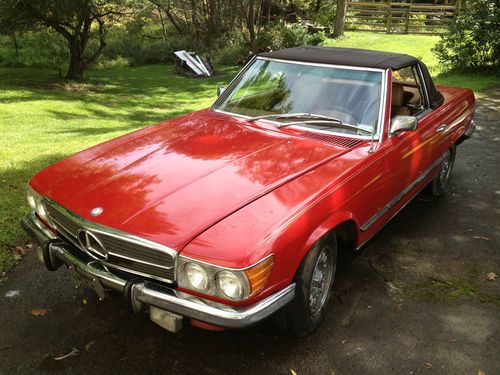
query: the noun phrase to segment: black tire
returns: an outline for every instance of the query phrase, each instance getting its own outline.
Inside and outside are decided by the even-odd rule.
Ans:
[[[337,243],[335,235],[332,233],[319,240],[308,252],[298,269],[294,280],[296,284],[295,297],[277,316],[279,327],[284,328],[289,332],[300,337],[305,337],[312,333],[319,325],[323,319],[325,311],[329,301],[333,284],[337,262]],[[321,273],[321,288],[317,288],[318,283],[317,279],[313,282],[314,270]],[[329,271],[323,281],[323,274],[320,269],[322,269],[324,253],[328,258],[324,269]],[[317,291],[321,290],[321,297],[315,299],[312,293],[313,289]],[[311,301],[317,301],[315,304]]]
[[[455,144],[447,152],[444,156],[438,173],[434,178],[431,183],[430,187],[431,187],[430,191],[433,196],[439,196],[445,193],[447,186],[449,180],[452,172],[455,160],[456,150]]]

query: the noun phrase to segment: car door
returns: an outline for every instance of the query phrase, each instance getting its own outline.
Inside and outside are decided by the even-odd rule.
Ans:
[[[389,73],[388,82],[389,91],[388,98],[391,103],[391,111],[390,120],[396,116],[415,116],[418,120],[418,124],[415,130],[406,131],[396,134],[390,134],[390,121],[386,125],[386,153],[385,157],[386,167],[386,174],[380,182],[384,185],[384,200],[380,201],[377,213],[361,226],[362,231],[377,229],[393,216],[415,193],[429,174],[429,170],[437,158],[434,148],[439,140],[437,129],[440,125],[437,119],[429,115],[431,111],[417,66],[410,66],[393,72],[391,77]]]

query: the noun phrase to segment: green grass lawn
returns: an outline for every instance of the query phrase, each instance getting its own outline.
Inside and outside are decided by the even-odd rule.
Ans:
[[[26,238],[19,225],[19,220],[29,210],[25,198],[25,184],[33,174],[57,160],[90,146],[141,127],[195,110],[210,106],[216,96],[216,85],[227,83],[236,72],[236,68],[221,69],[219,75],[208,79],[187,78],[175,75],[172,67],[158,65],[89,72],[90,82],[83,84],[67,84],[59,80],[54,72],[49,70],[0,68],[0,276],[15,263],[12,251],[16,245],[24,242]],[[438,63],[430,50],[439,38],[426,36],[411,36],[362,33],[350,33],[339,41],[328,40],[327,45],[346,46],[404,52],[420,57],[426,62],[434,75],[442,73]],[[439,83],[467,86],[479,90],[489,86],[500,84],[499,78],[486,75],[441,75],[437,78]]]

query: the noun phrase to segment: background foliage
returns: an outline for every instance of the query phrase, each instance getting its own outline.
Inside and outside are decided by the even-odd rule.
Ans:
[[[498,0],[468,0],[464,8],[455,22],[451,24],[447,32],[434,49],[441,62],[451,69],[464,70],[476,70],[484,68],[500,68],[500,9]]]

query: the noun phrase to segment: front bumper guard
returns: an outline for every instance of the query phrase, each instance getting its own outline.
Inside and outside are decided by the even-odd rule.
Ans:
[[[104,293],[109,290],[119,292],[127,298],[134,312],[142,311],[144,307],[152,306],[181,316],[205,322],[214,325],[227,328],[243,328],[254,324],[268,317],[291,301],[295,295],[295,283],[252,305],[241,307],[233,307],[220,304],[213,305],[210,301],[203,300],[195,297],[187,298],[185,292],[181,298],[178,292],[171,288],[141,279],[126,280],[112,273],[95,261],[88,262],[84,261],[72,253],[70,245],[59,239],[39,221],[33,211],[24,217],[21,223],[26,232],[39,244],[42,250],[43,260],[49,270],[54,270],[65,263],[74,278],[93,288],[97,293],[100,299],[104,299]]]

